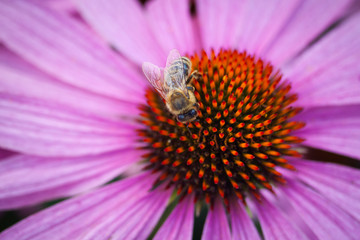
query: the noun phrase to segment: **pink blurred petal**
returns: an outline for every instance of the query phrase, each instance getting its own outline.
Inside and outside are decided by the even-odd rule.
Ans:
[[[136,126],[132,126],[128,124],[95,119],[79,114],[75,111],[65,108],[43,102],[37,102],[32,99],[28,99],[0,94],[1,98],[0,103],[0,145],[9,149],[26,153],[47,156],[77,156],[87,154],[95,154],[128,147],[133,147],[138,144],[135,142],[136,136],[134,133]]]
[[[183,201],[179,203],[170,215],[166,220],[157,233],[154,238],[160,240],[165,239],[169,240],[174,239],[174,240],[178,239],[187,240],[185,239],[191,240],[192,238],[194,219],[194,206],[193,197],[186,197]]]
[[[303,232],[302,232],[298,226],[294,224],[294,221],[289,221],[289,218],[287,218],[286,214],[279,209],[272,203],[263,196],[261,203],[255,200],[256,211],[259,218],[260,224],[266,240],[275,240],[280,239],[284,240],[287,239],[292,240],[303,239],[307,239]]]
[[[296,177],[323,195],[326,199],[330,200],[335,204],[340,207],[350,215],[354,216],[360,222],[360,204],[359,206],[360,198],[360,170],[335,164],[301,160],[292,160],[291,162],[296,168],[298,172],[295,173]]]
[[[232,239],[243,240],[249,240],[247,239],[255,240],[260,239],[259,233],[257,231],[254,224],[248,215],[245,208],[243,204],[236,201],[232,201],[230,205],[230,214],[232,230]]]
[[[167,54],[158,43],[150,29],[143,9],[138,1],[129,1],[107,0],[100,1],[98,0],[78,0],[77,4],[82,15],[90,24],[105,40],[109,42],[119,51],[140,65],[145,61],[151,62],[159,65],[164,63]]]
[[[0,209],[10,209],[23,207],[58,198],[67,197],[82,192],[100,185],[114,178],[122,173],[126,167],[140,159],[141,152],[133,150],[126,150],[94,156],[90,156],[74,158],[45,158],[32,156],[20,155],[8,158],[0,162],[0,182],[2,183],[0,187]]]
[[[351,0],[334,0],[330,2],[326,0],[307,0],[305,1],[300,1],[300,4],[284,23],[284,24],[277,35],[267,47],[263,49],[261,55],[269,57],[272,62],[278,66],[293,58],[314,39],[328,27],[345,13],[345,11]]]
[[[0,47],[0,88],[2,92],[11,94],[33,98],[62,106],[65,106],[87,115],[94,115],[90,117],[119,119],[119,115],[123,115],[128,116],[133,115],[137,115],[138,111],[137,107],[139,103],[130,103],[109,98],[89,92],[59,81],[56,79],[42,72],[8,50]]]
[[[360,222],[345,212],[335,204],[327,200],[326,197],[322,197],[321,195],[305,185],[302,185],[293,181],[288,181],[288,187],[281,188],[289,199],[289,202],[304,221],[312,230],[316,234],[319,239],[357,239],[360,234]]]
[[[139,234],[140,239],[146,238],[153,228],[164,209],[170,193],[166,192],[156,191],[148,192],[152,185],[155,176],[149,176],[149,172],[142,175],[120,181],[107,186],[92,192],[60,203],[28,218],[8,229],[0,234],[0,239],[53,239],[55,235],[59,239],[93,239],[101,236],[101,239],[118,239],[117,232],[106,231],[96,235],[95,231],[114,223],[108,219],[120,218],[124,220],[123,225],[116,226],[114,230],[131,232],[135,234]],[[144,216],[144,220],[149,218],[143,213],[147,211],[153,215],[150,223],[138,222],[134,222],[134,219]],[[121,236],[126,239],[126,234]]]
[[[202,239],[205,240],[216,240],[231,239],[229,224],[227,219],[226,212],[223,206],[221,201],[217,200],[214,205],[214,208],[209,210],[208,214],[206,218],[204,229],[202,235]]]
[[[244,5],[242,1],[212,1],[200,0],[196,1],[197,11],[197,15],[200,27],[199,28],[201,35],[201,40],[205,50],[209,51],[212,47],[213,49],[218,50],[222,47],[230,47],[234,40],[231,41],[231,37],[235,38],[234,33],[235,29],[238,27],[236,23],[239,19],[240,14],[243,9],[243,5]],[[234,12],[238,12],[239,14],[234,14]]]
[[[204,45],[206,50],[213,48],[217,50],[222,47],[227,48],[231,47],[241,50],[245,49],[251,53],[256,53],[266,44],[272,40],[298,5],[298,1],[245,1],[233,1],[229,0],[223,1],[210,1],[202,0],[197,2],[199,15],[200,28]]]
[[[353,105],[351,106],[343,106],[325,107],[313,108],[306,111],[297,116],[297,120],[306,122],[306,127],[296,132],[296,135],[305,139],[304,145],[322,149],[333,152],[360,159],[360,105]]]
[[[196,51],[200,50],[199,42],[196,41],[195,30],[192,25],[190,13],[190,1],[157,0],[155,1],[150,1],[146,6],[147,18],[152,31],[155,37],[166,53],[175,48],[183,54],[187,53],[192,54]]]
[[[343,23],[332,31],[322,39],[311,47],[298,58],[296,60],[293,65],[284,70],[285,74],[293,83],[292,87],[299,95],[299,99],[296,104],[304,106],[324,106],[335,105],[356,104],[360,103],[360,70],[359,66],[360,56],[360,14],[357,14]]]
[[[39,6],[27,1],[5,1],[0,2],[0,38],[7,47],[42,70],[54,76],[67,83],[90,91],[94,93],[100,94],[117,99],[121,99],[130,102],[137,102],[143,99],[143,88],[145,84],[143,76],[128,63],[112,52],[109,47],[105,44],[85,26],[73,19],[50,9]]]
[[[17,154],[16,152],[10,151],[7,149],[0,148],[0,161],[9,157]]]
[[[39,4],[43,4],[57,11],[62,12],[68,14],[72,13],[76,11],[75,5],[73,4],[72,0],[30,0]]]

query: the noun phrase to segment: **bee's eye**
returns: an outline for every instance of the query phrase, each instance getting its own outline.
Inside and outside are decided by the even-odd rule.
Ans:
[[[184,121],[185,120],[185,116],[183,114],[179,114],[177,117],[179,121]]]
[[[197,113],[198,112],[194,109],[193,108],[190,112],[191,117],[192,116],[195,116]]]

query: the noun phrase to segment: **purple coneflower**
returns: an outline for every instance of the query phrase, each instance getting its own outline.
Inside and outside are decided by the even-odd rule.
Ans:
[[[67,1],[18,1],[2,0],[0,4],[0,105],[0,158],[0,208],[4,210],[21,208],[64,197],[68,199],[23,220],[0,234],[0,239],[147,239],[190,239],[202,229],[194,229],[199,214],[207,213],[201,239],[357,239],[360,235],[360,171],[354,167],[360,158],[360,16],[356,10],[349,11],[352,2],[348,0],[320,1],[229,1],[151,1],[142,6],[138,1],[94,0],[75,1],[74,5]],[[194,69],[202,73],[202,79],[192,82],[200,108],[198,118],[187,126],[176,121],[157,92],[151,88],[141,70],[142,63],[147,61],[163,67],[168,53],[174,47],[191,60]]]

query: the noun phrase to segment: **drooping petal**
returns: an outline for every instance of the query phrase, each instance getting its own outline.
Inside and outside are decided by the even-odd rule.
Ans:
[[[233,201],[230,206],[230,214],[232,230],[232,239],[236,240],[245,240],[250,239],[255,240],[260,239],[260,237],[256,229],[254,224],[248,215],[242,203],[237,203],[239,202]]]
[[[165,63],[167,52],[166,54],[153,35],[145,16],[144,8],[141,7],[140,2],[128,0],[127,1],[107,0],[100,1],[98,0],[78,0],[77,4],[82,15],[99,34],[119,51],[140,65],[146,61],[159,65]]]
[[[186,197],[183,201],[179,203],[161,227],[153,239],[163,240],[161,239],[173,240],[180,239],[184,240],[188,239],[188,240],[192,239],[193,228],[194,220],[194,206],[193,197]]]
[[[320,107],[307,110],[297,116],[297,120],[306,122],[306,126],[297,132],[296,135],[305,139],[305,145],[341,154],[355,158],[360,159],[360,105],[351,105],[347,106]]]
[[[259,220],[265,239],[269,240],[286,239],[292,240],[303,239],[307,239],[305,233],[301,231],[301,230],[298,226],[294,224],[295,220],[289,221],[289,219],[284,212],[279,209],[264,196],[260,203],[255,201],[256,210]]]
[[[360,222],[348,214],[335,204],[328,200],[310,188],[295,181],[288,180],[288,186],[283,188],[282,189],[288,198],[289,202],[298,214],[316,235],[320,239],[357,239],[360,234]]]
[[[55,236],[59,239],[93,239],[101,236],[101,239],[114,239],[125,238],[132,239],[133,236],[144,239],[148,236],[165,208],[168,199],[171,193],[158,190],[147,192],[152,186],[154,178],[149,173],[145,173],[138,176],[120,181],[107,186],[92,192],[60,203],[28,218],[8,229],[0,234],[0,239],[51,239]],[[114,226],[114,219],[121,219],[121,224]],[[123,231],[124,234],[119,236],[117,231]],[[141,219],[145,221],[138,221]]]
[[[47,156],[75,156],[100,153],[118,149],[123,149],[127,147],[136,145],[135,141],[134,126],[122,123],[116,123],[87,118],[70,109],[63,109],[58,106],[23,98],[10,96],[1,94],[0,103],[0,142],[1,146],[14,150],[26,153]]]
[[[299,94],[299,98],[296,104],[309,107],[316,106],[328,106],[335,105],[356,104],[360,104],[360,86],[359,82],[360,70],[358,66],[360,59],[360,24],[360,14],[358,13],[330,32],[324,37],[317,42],[294,61],[294,63],[284,70],[285,75],[292,83],[292,87]]]
[[[198,39],[196,39],[195,30],[191,21],[189,1],[155,0],[157,1],[150,1],[146,6],[146,12],[151,29],[154,35],[166,53],[175,48],[182,54],[186,53],[191,54],[200,49]]]
[[[0,162],[0,198],[0,209],[10,209],[33,205],[42,202],[58,198],[67,197],[98,186],[114,178],[122,173],[126,167],[135,162],[139,161],[141,152],[133,150],[125,150],[94,156],[90,156],[74,158],[49,158],[21,155],[17,155],[9,157]]]
[[[0,2],[0,38],[4,45],[40,69],[69,84],[92,92],[128,102],[138,102],[142,100],[145,82],[140,72],[136,70],[129,63],[118,56],[92,32],[84,25],[70,17],[47,8],[35,4],[30,1],[10,1],[6,0]]]
[[[273,39],[267,46],[263,48],[261,55],[266,57],[278,66],[293,58],[328,27],[343,15],[351,0],[336,0],[329,2],[326,0],[305,0],[298,3],[300,3],[289,16],[289,18],[285,20],[282,27]],[[270,5],[272,1],[268,1]]]
[[[340,207],[350,215],[354,216],[360,223],[360,204],[359,206],[360,198],[360,171],[357,169],[330,163],[327,163],[292,159],[291,164],[295,166],[297,170],[295,174],[297,178],[307,184],[320,193],[328,200],[330,200],[335,204]]]
[[[120,115],[130,116],[138,114],[137,109],[138,103],[130,103],[122,101],[118,101],[101,95],[91,93],[83,89],[78,88],[62,82],[51,76],[41,71],[7,49],[0,47],[0,91],[22,97],[22,96],[36,99],[42,101],[70,108],[87,115],[87,117],[106,118],[118,121]]]
[[[225,209],[220,201],[216,201],[214,205],[214,208],[209,210],[209,212],[206,218],[204,229],[202,235],[202,239],[205,240],[214,240],[231,239],[231,237],[229,225],[226,215]]]

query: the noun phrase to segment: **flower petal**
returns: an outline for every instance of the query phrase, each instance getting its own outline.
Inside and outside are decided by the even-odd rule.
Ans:
[[[146,11],[148,18],[148,22],[155,37],[165,51],[166,53],[175,48],[184,54],[184,53],[193,54],[196,50],[200,50],[199,41],[196,37],[190,14],[190,8],[189,1],[158,0],[154,1],[150,1],[146,6]]]
[[[343,211],[339,207],[308,187],[294,181],[288,180],[288,187],[281,188],[289,199],[289,202],[304,221],[316,235],[320,239],[357,239],[360,234],[360,222],[355,219]]]
[[[86,91],[62,82],[39,70],[8,50],[0,46],[0,92],[37,99],[45,102],[68,107],[87,115],[88,118],[90,116],[98,118],[108,118],[119,121],[119,115],[128,116],[138,114],[137,107],[139,103],[127,103],[109,98]]]
[[[327,0],[303,0],[305,1],[300,1],[300,3],[287,19],[284,22],[282,27],[273,40],[262,51],[261,56],[267,56],[275,65],[280,66],[285,62],[293,58],[328,27],[342,16],[352,0],[332,0],[330,5]]]
[[[101,155],[73,158],[49,158],[21,155],[17,155],[0,161],[0,182],[2,183],[0,187],[0,209],[10,209],[23,207],[50,200],[70,196],[76,194],[100,185],[118,176],[126,167],[140,159],[141,152],[133,150],[125,150]]]
[[[209,210],[209,212],[206,218],[206,220],[202,236],[202,239],[207,240],[214,240],[231,239],[229,224],[227,218],[224,207],[220,201],[215,201],[214,208]]]
[[[233,201],[230,205],[230,212],[232,231],[232,239],[242,240],[246,240],[249,239],[254,240],[261,239],[256,229],[254,224],[248,215],[242,203],[239,204],[237,201]]]
[[[294,61],[294,63],[284,70],[285,76],[291,80],[293,89],[299,94],[299,98],[296,104],[303,106],[324,106],[335,105],[356,104],[360,104],[360,86],[359,82],[360,78],[360,69],[358,66],[360,59],[360,24],[360,14],[357,14],[352,17],[333,30],[317,42]]]
[[[168,239],[166,240],[177,239],[188,240],[192,239],[193,228],[194,220],[194,206],[193,197],[186,197],[183,201],[179,203],[161,227],[153,239]]]
[[[10,151],[6,149],[0,148],[0,161],[16,154],[15,152]]]
[[[296,135],[305,139],[304,145],[322,149],[333,152],[360,159],[360,105],[354,105],[352,106],[343,106],[323,107],[313,108],[306,111],[297,116],[297,120],[306,122],[306,127],[298,131]]]
[[[154,176],[145,173],[138,176],[134,177],[117,182],[92,192],[60,203],[28,218],[1,233],[0,239],[51,239],[55,236],[59,239],[93,239],[101,236],[101,239],[119,239],[117,231],[124,231],[121,237],[132,239],[133,236],[144,239],[148,236],[165,208],[168,199],[171,193],[167,192],[157,191],[147,192],[152,186]],[[113,226],[116,218],[122,219],[121,225]],[[149,220],[149,222],[135,221],[142,219],[145,221]],[[100,229],[106,229],[103,233]],[[134,234],[131,236],[125,234]],[[148,219],[150,214],[151,220]]]
[[[101,120],[84,115],[70,109],[43,102],[38,102],[33,99],[28,99],[0,94],[0,145],[9,149],[26,153],[44,156],[76,156],[90,154],[96,154],[118,149],[123,149],[127,147],[136,145],[135,141],[136,133],[134,135],[135,127],[128,124]]]
[[[275,239],[273,240],[280,239],[284,240],[287,239],[292,240],[303,239],[307,239],[303,232],[294,224],[294,220],[290,222],[286,215],[286,214],[279,209],[264,196],[261,202],[255,201],[256,210],[265,239],[270,240]]]
[[[151,31],[146,18],[144,10],[138,1],[129,1],[105,0],[101,1],[97,0],[78,0],[77,4],[82,15],[98,33],[119,51],[134,61],[139,65],[146,61],[163,65],[166,59],[167,54],[157,42]]]
[[[213,1],[202,0],[197,1],[200,29],[204,45],[206,50],[213,48],[217,51],[220,47],[225,48],[234,47],[240,50],[245,50],[251,53],[257,53],[261,47],[272,40],[298,5],[298,1],[247,1],[233,1],[229,0],[223,1]]]
[[[301,160],[294,160],[290,161],[297,169],[296,177],[320,193],[328,200],[329,200],[357,219],[357,221],[360,221],[360,204],[359,206],[360,198],[360,170],[335,164]]]
[[[103,95],[128,102],[137,102],[143,99],[145,82],[143,77],[139,71],[134,69],[130,64],[115,54],[95,35],[84,25],[69,16],[64,15],[50,9],[44,8],[34,4],[29,1],[9,1],[5,0],[0,2],[0,38],[7,47],[40,69],[50,74],[71,85],[82,88],[94,93]]]
[[[76,11],[76,9],[72,1],[70,0],[30,0],[39,4],[44,4],[49,7],[60,12],[63,12],[67,14],[70,14]]]

